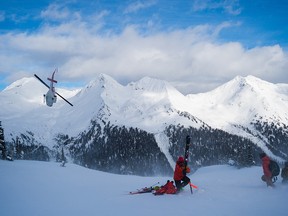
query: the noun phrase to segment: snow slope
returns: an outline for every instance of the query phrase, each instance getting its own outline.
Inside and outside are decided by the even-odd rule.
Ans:
[[[0,182],[0,214],[4,216],[21,216],[25,215],[34,216],[40,216],[62,215],[77,216],[81,215],[90,216],[100,215],[111,216],[123,215],[132,216],[174,215],[189,216],[193,215],[202,216],[253,216],[257,215],[266,216],[287,216],[288,185],[283,185],[279,180],[276,184],[276,189],[268,188],[260,179],[262,172],[262,167],[255,167],[239,169],[227,166],[213,166],[200,169],[190,176],[193,183],[200,187],[192,196],[188,187],[183,192],[177,195],[171,195],[155,196],[151,194],[128,195],[129,191],[146,186],[150,186],[156,182],[165,183],[169,177],[145,177],[117,175],[87,169],[70,163],[64,168],[53,162],[19,161],[10,162],[0,160],[1,177]]]

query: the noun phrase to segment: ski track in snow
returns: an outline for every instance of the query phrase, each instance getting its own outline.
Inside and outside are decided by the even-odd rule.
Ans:
[[[110,216],[127,215],[135,216],[160,215],[174,215],[189,216],[193,215],[233,216],[272,215],[287,216],[288,185],[282,185],[280,180],[276,183],[276,188],[267,188],[260,178],[262,174],[262,167],[255,167],[239,169],[228,166],[214,166],[202,168],[192,175],[190,175],[191,181],[200,188],[191,195],[188,187],[181,193],[177,195],[171,195],[155,196],[149,193],[136,195],[129,195],[129,191],[133,191],[142,187],[150,186],[157,182],[165,183],[170,177],[143,177],[126,175],[116,175],[88,169],[72,164],[68,164],[63,168],[57,163],[52,162],[20,161],[9,162],[0,160],[0,170],[1,174],[0,183],[0,208],[2,216],[40,216],[63,215],[76,216],[83,215],[87,216],[104,215]]]

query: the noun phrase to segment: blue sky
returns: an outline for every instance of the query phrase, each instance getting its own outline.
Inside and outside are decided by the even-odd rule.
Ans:
[[[63,85],[77,86],[86,84],[100,73],[108,74],[124,85],[146,76],[167,80],[173,84],[184,93],[192,93],[208,91],[239,75],[243,76],[252,75],[274,83],[283,82],[288,83],[287,69],[288,27],[288,1],[282,0],[187,0],[94,0],[71,0],[53,1],[43,0],[39,1],[31,0],[18,1],[14,0],[0,0],[0,90],[14,81],[23,77],[31,76],[35,73],[45,77],[58,67],[59,72],[57,76]]]

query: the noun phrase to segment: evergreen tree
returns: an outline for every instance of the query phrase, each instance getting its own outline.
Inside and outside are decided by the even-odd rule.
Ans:
[[[16,140],[15,149],[16,159],[22,159],[24,158],[23,145],[21,145],[20,141],[18,136],[17,135]]]
[[[2,127],[1,120],[0,123],[0,149],[2,152],[2,159],[5,160],[6,158],[6,145],[4,139],[4,129]]]
[[[247,148],[246,160],[246,164],[247,166],[251,166],[254,165],[254,162],[252,148],[250,144],[249,144]]]
[[[65,156],[63,147],[62,146],[61,155],[61,166],[63,166],[64,167],[67,161],[66,162],[66,157]]]

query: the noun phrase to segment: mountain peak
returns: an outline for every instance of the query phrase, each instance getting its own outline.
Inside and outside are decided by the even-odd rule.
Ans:
[[[18,88],[17,89],[21,88],[26,85],[32,82],[33,82],[34,78],[32,77],[25,77],[23,78],[22,78],[18,80],[17,80],[8,86],[2,91],[5,92],[3,91],[8,91],[14,89]]]
[[[162,80],[156,79],[149,77],[145,77],[139,80],[140,81],[130,83],[130,87],[131,86],[136,90],[157,91],[156,92],[162,91],[166,89],[166,84],[168,83]]]
[[[149,77],[145,77],[139,80],[140,81],[130,83],[129,86],[133,88],[131,89],[138,90],[142,90],[148,92],[153,92],[153,94],[158,95],[158,98],[161,95],[169,97],[169,98],[184,97],[184,95],[179,92],[176,88],[166,81],[153,78]]]
[[[101,85],[99,86],[106,87],[104,86],[110,83],[114,83],[116,82],[113,78],[108,75],[102,73],[100,74],[86,85],[84,88],[88,88],[88,89],[93,87],[96,86]]]
[[[233,79],[215,89],[210,92],[204,93],[205,94],[211,94],[218,95],[218,99],[221,101],[225,101],[230,100],[244,94],[251,94],[263,96],[266,93],[270,91],[274,91],[275,89],[275,85],[271,83],[265,81],[261,79],[251,75],[245,77],[239,76],[237,76]]]
[[[92,90],[94,93],[95,89],[99,89],[95,91],[101,91],[100,89],[108,91],[107,90],[114,87],[121,87],[121,86],[118,82],[108,75],[102,73],[100,74],[86,85],[79,93],[81,95],[86,93],[84,92],[89,92]]]
[[[271,87],[274,86],[273,84],[263,80],[257,77],[250,75],[249,75],[245,77],[240,76],[236,76],[234,79],[227,83],[233,83],[237,86],[242,88],[246,86],[251,88],[255,90],[258,89],[258,90],[262,90],[269,86]]]

